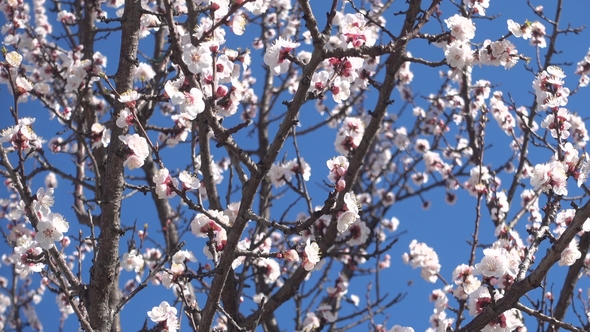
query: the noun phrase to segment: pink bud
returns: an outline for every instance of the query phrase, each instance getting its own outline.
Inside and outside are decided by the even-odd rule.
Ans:
[[[299,255],[297,251],[293,249],[290,249],[283,254],[283,258],[287,261],[291,261],[295,262],[299,261]]]
[[[498,279],[497,279],[493,277],[491,278],[490,279],[490,285],[494,286],[498,283]]]
[[[228,88],[222,85],[217,88],[215,95],[217,98],[221,98],[227,95],[228,89]]]
[[[64,248],[70,245],[71,241],[69,237],[68,236],[64,236],[60,242],[61,242],[62,247],[64,247]]]

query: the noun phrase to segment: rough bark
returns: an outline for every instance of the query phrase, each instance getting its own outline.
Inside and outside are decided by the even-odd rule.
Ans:
[[[118,285],[119,239],[122,234],[120,215],[125,181],[123,163],[126,157],[122,150],[125,146],[117,137],[126,134],[127,130],[114,126],[112,130],[112,139],[109,146],[107,160],[103,177],[104,185],[102,186],[101,199],[102,218],[101,223],[101,232],[98,238],[96,260],[90,271],[89,296],[91,302],[87,303],[91,326],[98,331],[110,331],[112,327],[114,318],[110,302],[114,285]],[[121,93],[131,89],[133,85],[133,72],[137,54],[139,26],[141,14],[140,0],[126,0],[122,24],[121,48],[119,59],[119,66],[114,80],[117,91]],[[124,108],[124,104],[116,103],[115,114]]]

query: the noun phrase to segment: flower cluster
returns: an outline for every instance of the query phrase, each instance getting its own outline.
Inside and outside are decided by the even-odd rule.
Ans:
[[[545,27],[543,24],[538,21],[533,22],[527,21],[523,24],[520,24],[510,19],[507,21],[508,29],[516,38],[530,39],[530,45],[535,46],[540,48],[544,48],[547,46],[545,38],[546,34]]]
[[[290,182],[294,174],[300,174],[304,181],[309,181],[311,174],[311,167],[303,158],[299,158],[284,163],[274,164],[272,165],[268,175],[273,185],[277,188],[284,186],[287,183],[284,181]]]
[[[365,129],[365,125],[360,118],[352,117],[348,117],[344,119],[344,120],[336,138],[334,144],[336,151],[346,156],[351,151],[357,148],[360,144],[364,134]]]
[[[193,219],[190,225],[192,233],[196,236],[205,238],[209,237],[210,239],[215,241],[215,249],[218,251],[222,251],[227,239],[227,234],[225,228],[229,226],[229,217],[225,215],[222,211],[212,210],[208,210],[206,214],[198,213]],[[208,252],[209,248],[205,247],[204,251]]]
[[[365,18],[361,13],[351,14],[347,14],[341,15],[340,12],[334,23],[340,27],[340,33],[339,35],[342,42],[340,47],[347,48],[357,48],[361,46],[370,46],[374,45],[377,39],[376,31],[370,26]]]
[[[421,275],[423,279],[432,283],[436,282],[441,268],[437,253],[431,248],[424,243],[418,243],[417,240],[412,240],[409,246],[410,252],[402,254],[402,258],[405,264],[410,264],[415,269],[419,267],[421,268]]]
[[[485,14],[485,10],[489,7],[490,1],[491,0],[463,0],[464,5],[466,5],[470,8],[472,13],[481,15],[482,16],[486,15]]]
[[[562,162],[555,160],[548,163],[540,164],[535,165],[533,173],[530,180],[531,185],[533,186],[535,190],[540,189],[544,192],[552,192],[558,195],[568,195],[567,182],[567,167]]]
[[[167,301],[162,301],[159,306],[154,307],[149,311],[147,313],[148,317],[152,320],[152,322],[158,323],[162,328],[169,332],[176,332],[179,328],[179,321],[177,316],[177,310],[175,307],[171,307]]]
[[[51,211],[54,201],[53,193],[54,189],[39,188],[31,205],[32,212],[39,220],[36,226],[37,231],[33,232],[26,228],[25,224],[21,223],[17,224],[12,228],[8,238],[13,243],[15,243],[14,252],[10,257],[9,262],[15,265],[15,269],[18,275],[23,278],[34,272],[40,272],[45,266],[42,250],[44,249],[48,250],[54,247],[56,242],[60,242],[65,248],[69,243],[69,239],[63,235],[69,230],[69,225],[62,215]],[[21,218],[25,205],[22,200],[15,211],[8,217],[15,220]]]
[[[506,106],[502,99],[503,94],[499,91],[495,91],[492,98],[490,100],[490,106],[489,108],[494,118],[498,124],[501,128],[507,135],[512,136],[516,125],[516,119],[509,110],[508,106]]]
[[[132,135],[120,135],[119,139],[129,148],[130,152],[128,156],[123,165],[127,167],[131,170],[138,168],[143,166],[145,160],[149,155],[149,147],[147,142],[145,138],[140,136],[137,133]]]
[[[17,125],[16,125],[3,130],[0,134],[0,143],[10,142],[15,150],[27,153],[30,149],[35,150],[41,148],[42,139],[36,135],[32,128],[32,124],[35,122],[35,118],[20,118]]]
[[[328,178],[331,182],[335,183],[335,187],[336,191],[342,191],[346,186],[346,182],[343,176],[346,174],[349,164],[348,159],[344,156],[339,156],[328,160],[326,164],[329,170]]]
[[[479,50],[474,51],[471,49],[470,42],[475,36],[475,26],[470,19],[457,14],[445,20],[446,25],[450,30],[450,37],[444,42],[436,43],[443,49],[447,63],[454,69],[462,69],[467,66],[476,65],[485,65],[502,66],[506,69],[512,68],[517,62],[520,57],[514,44],[505,38],[497,41],[485,40]],[[463,0],[470,6],[474,12],[485,12],[484,9],[490,4],[485,1],[481,1]]]
[[[564,84],[563,78],[566,76],[562,69],[556,66],[549,66],[547,69],[538,74],[532,85],[536,95],[537,107],[540,109],[548,109],[555,110],[566,105],[568,101],[568,97],[570,93],[569,89],[563,86]]]
[[[481,331],[488,332],[494,331],[503,332],[509,332],[523,326],[522,322],[516,309],[511,309],[501,314],[485,326]],[[484,311],[487,306],[492,305],[493,302],[500,300],[503,296],[501,293],[494,291],[494,299],[493,301],[489,290],[485,285],[481,285],[477,290],[470,294],[469,299],[469,312],[471,316],[476,316]]]
[[[156,193],[160,199],[172,198],[176,196],[175,189],[178,189],[178,180],[170,176],[168,169],[164,168],[160,169],[152,179],[155,184],[156,188]]]
[[[184,85],[184,79],[182,76],[175,80],[166,82],[165,87],[166,94],[170,98],[173,105],[179,106],[182,113],[188,120],[194,120],[198,114],[202,113],[205,108],[205,104],[202,91],[197,88],[191,88],[190,91],[181,91]]]

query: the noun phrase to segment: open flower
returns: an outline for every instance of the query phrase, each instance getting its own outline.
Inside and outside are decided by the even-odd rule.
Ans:
[[[119,100],[122,103],[126,103],[127,107],[131,108],[135,107],[136,103],[136,102],[140,97],[140,95],[137,91],[131,90],[124,92],[120,95]]]
[[[306,271],[311,271],[320,260],[321,256],[319,245],[315,242],[311,243],[309,237],[306,242],[306,246],[304,250],[303,266]]]
[[[271,72],[275,75],[280,75],[286,73],[290,65],[290,60],[288,60],[288,55],[292,50],[300,45],[299,43],[291,42],[290,40],[279,37],[274,43],[273,45],[268,48],[264,56],[264,63],[269,66]]]
[[[188,65],[188,69],[194,74],[199,74],[205,70],[211,68],[213,61],[209,48],[202,46],[196,47],[192,45],[187,45],[184,49],[182,57],[183,61]]]
[[[63,238],[63,234],[67,231],[69,227],[67,222],[63,218],[60,214],[54,213],[50,213],[46,219],[40,221],[37,225],[37,229],[38,231],[35,236],[35,241],[37,241],[40,247],[47,250],[53,248],[55,241],[59,241]]]
[[[198,178],[196,176],[192,175],[187,171],[182,171],[179,175],[179,179],[182,183],[184,191],[185,190],[189,190],[198,189],[200,186],[200,182]]]
[[[203,98],[203,94],[201,90],[197,88],[192,88],[189,93],[185,93],[184,103],[182,103],[180,107],[182,112],[186,114],[189,119],[194,120],[196,116],[204,111],[205,107],[205,103]]]
[[[579,249],[578,250],[578,245],[576,239],[572,239],[572,240],[569,244],[563,251],[560,258],[559,263],[558,261],[559,266],[570,266],[574,264],[581,256],[581,253]]]
[[[14,51],[10,52],[5,55],[5,58],[8,64],[13,67],[19,67],[22,61],[23,57],[18,52]]]

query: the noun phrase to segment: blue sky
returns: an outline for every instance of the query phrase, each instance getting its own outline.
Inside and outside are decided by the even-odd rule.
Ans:
[[[450,206],[444,202],[444,190],[435,190],[424,195],[431,203],[429,210],[423,210],[419,199],[396,203],[385,217],[397,217],[400,221],[399,231],[405,231],[391,251],[392,267],[381,274],[382,288],[391,295],[403,292],[407,293],[405,300],[374,320],[378,323],[387,320],[388,329],[395,324],[414,327],[419,332],[429,327],[428,319],[434,307],[427,299],[432,289],[443,288],[442,283],[430,284],[420,278],[419,271],[401,263],[401,255],[408,250],[407,246],[414,239],[424,242],[437,251],[442,266],[441,275],[450,281],[452,271],[457,265],[467,262],[469,257],[469,241],[473,228],[475,199],[460,191],[457,204]],[[307,185],[313,195],[315,205],[321,204],[327,195],[322,183],[328,172],[324,162],[337,154],[333,147],[335,130],[323,130],[315,134],[300,137],[298,141],[304,157],[312,165],[312,179]],[[520,63],[509,71],[495,67],[473,68],[473,80],[482,79],[490,80],[496,89],[512,96],[518,105],[531,105],[534,97],[531,86],[534,76]],[[499,16],[493,20],[475,19],[477,28],[474,42],[483,42],[486,38],[497,39],[507,33],[506,20],[512,19],[518,22],[537,19],[524,1],[510,1],[492,0],[487,14]],[[147,317],[144,313],[164,300],[173,301],[173,295],[161,287],[148,287],[123,309],[124,330],[138,330]],[[585,30],[576,35],[570,34],[559,37],[557,48],[560,53],[553,58],[556,64],[574,64],[563,67],[567,75],[566,86],[575,87],[578,77],[573,74],[575,64],[583,58],[588,50],[589,32]],[[150,223],[150,234],[158,236],[154,208],[144,203],[142,195],[134,195],[123,208],[123,224],[128,225]],[[491,145],[485,157],[485,164],[499,164],[506,160],[511,139],[499,130],[493,118],[489,124],[488,141]],[[47,140],[63,129],[55,122],[47,123],[48,112],[35,102],[20,105],[23,116],[33,116],[37,118],[34,129]],[[439,70],[412,64],[415,77],[411,87],[416,94],[424,96],[440,87]],[[588,18],[579,13],[590,13],[590,2],[582,1],[574,3],[564,2],[561,29],[567,26],[577,27],[588,24]],[[61,180],[55,194],[57,198],[54,210],[65,215],[71,224],[70,236],[75,239],[78,227],[72,222],[75,218],[71,209],[72,186]],[[53,296],[48,293],[39,306],[38,312],[48,331],[52,330],[58,313]],[[113,75],[117,67],[118,48],[110,46],[120,37],[115,32],[105,40],[99,42],[97,48],[109,58],[107,73]],[[443,59],[442,50],[420,41],[409,44],[412,55],[435,61]],[[5,85],[0,90],[0,100],[4,101],[0,115],[0,127],[4,128],[12,123],[7,104],[12,99]],[[361,297],[361,307],[366,303],[364,297],[367,284],[373,281],[372,277],[360,277],[353,280],[349,292]],[[301,112],[301,130],[321,119],[311,102]],[[567,109],[584,114],[587,102],[583,91],[570,99]],[[480,234],[482,243],[492,243],[494,229],[489,217],[485,217]],[[231,37],[228,29],[228,47],[248,46],[247,41],[257,32],[249,30],[241,38]],[[519,52],[534,59],[536,50],[525,41],[511,37]],[[288,305],[278,311],[283,329],[290,330],[292,307]],[[199,254],[199,261],[204,261],[200,254],[203,242],[186,233],[187,248]],[[313,1],[314,11],[322,27],[328,1]],[[254,75],[262,82],[262,60],[259,52],[253,51]],[[401,2],[388,12],[388,24],[399,25],[400,17],[392,13],[401,9]],[[457,10],[447,1],[443,1],[442,18],[452,16]],[[545,6],[545,12],[552,18],[556,1],[541,1],[534,4]],[[165,162],[187,151],[170,149],[163,152]],[[69,156],[51,155],[56,165],[69,163]],[[556,267],[551,272],[550,284],[564,273],[565,269]],[[433,33],[440,32],[440,25],[432,20],[424,30]],[[548,160],[550,153],[540,152],[530,157],[540,162]],[[287,161],[295,157],[291,140],[285,149]],[[392,97],[398,101],[391,107],[394,113],[403,103],[395,90]],[[290,201],[286,197],[276,203],[275,213],[280,214],[282,204],[288,205]],[[77,328],[75,317],[69,317],[65,331]],[[0,272],[4,277],[10,275],[10,266],[2,265]],[[122,271],[121,282],[133,277],[133,273]],[[33,192],[42,184],[42,177],[32,182]],[[1,253],[10,253],[10,249],[3,242],[0,246]],[[584,278],[579,286],[585,290],[590,283]],[[367,331],[367,323],[357,327],[354,331]],[[523,221],[519,227],[522,238],[526,237]],[[418,105],[426,107],[425,101],[418,98]],[[226,154],[222,151],[213,151],[214,156]],[[129,237],[123,237],[122,250]],[[90,261],[85,261],[84,270],[90,266]],[[283,111],[277,105],[276,116]],[[560,284],[556,282],[553,289],[558,289]],[[81,229],[89,236],[87,227]],[[294,218],[298,211],[294,211],[290,217]],[[396,126],[407,125],[400,121]],[[481,259],[480,250],[477,261]],[[246,138],[245,134],[237,138]]]

